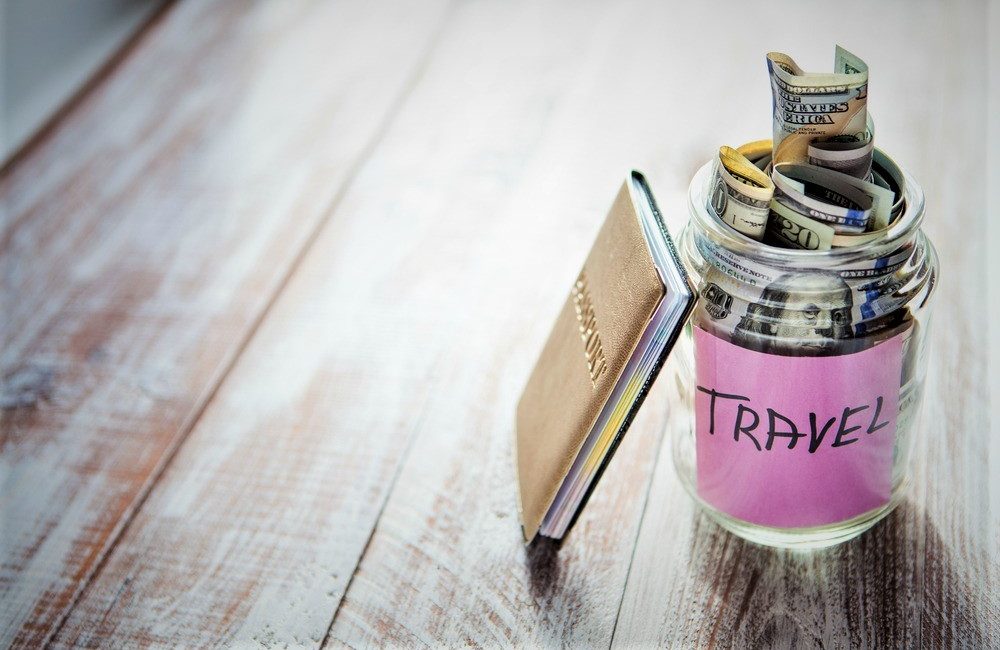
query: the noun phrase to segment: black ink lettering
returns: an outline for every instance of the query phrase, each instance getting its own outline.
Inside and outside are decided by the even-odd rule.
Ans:
[[[876,401],[875,411],[870,424],[866,432],[867,434],[871,434],[881,429],[889,424],[888,420],[881,423],[875,426],[881,411],[883,403],[883,397],[879,396]]]
[[[758,451],[761,451],[761,446],[755,437],[750,433],[759,423],[760,418],[756,412],[740,403],[738,407],[734,429],[734,440],[738,442],[740,432],[744,433],[753,443]],[[741,426],[744,412],[752,413],[754,419],[751,425],[744,427]]]
[[[849,417],[870,407],[867,405],[855,408],[845,408],[843,412],[837,434],[834,441],[831,446],[834,448],[848,445],[859,440],[858,438],[843,440],[844,436],[861,428],[859,424],[845,429]]]
[[[816,452],[830,427],[834,424],[836,418],[830,418],[822,428],[817,435],[817,421],[816,414],[812,412],[810,414],[810,424],[811,430],[809,448],[809,453],[811,454]]]
[[[732,394],[727,394],[715,391],[714,389],[707,389],[701,386],[696,386],[697,389],[710,395],[710,412],[709,433],[714,435],[714,413],[715,401],[717,397],[725,399],[731,399],[749,401],[750,397]]]
[[[771,451],[775,437],[787,437],[791,439],[787,448],[790,450],[795,448],[798,438],[805,437],[806,434],[798,432],[796,425],[791,420],[772,409],[768,407],[769,427],[765,449]],[[785,422],[791,430],[789,431],[776,431],[775,422],[776,418]]]

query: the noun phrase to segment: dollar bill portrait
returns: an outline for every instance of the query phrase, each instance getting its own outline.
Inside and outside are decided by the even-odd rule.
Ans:
[[[794,275],[782,275],[765,287],[758,302],[750,304],[735,328],[732,341],[737,345],[766,353],[801,356],[821,356],[849,354],[857,350],[857,341],[851,340],[853,333],[852,320],[853,292],[844,280],[832,272],[813,271]]]

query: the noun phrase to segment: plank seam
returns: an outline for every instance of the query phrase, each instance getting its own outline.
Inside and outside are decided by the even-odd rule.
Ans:
[[[631,576],[632,567],[636,554],[643,524],[649,504],[652,488],[661,457],[664,440],[669,435],[662,430],[656,447],[655,458],[645,490],[644,500],[633,542],[633,546],[619,600],[608,648],[613,647],[624,599]]]
[[[428,398],[425,402],[398,461],[397,466],[389,483],[389,488],[380,506],[376,517],[350,577],[345,586],[322,641],[318,647],[323,648],[327,646],[335,623],[362,563],[378,530],[378,525],[396,487],[416,440],[430,410],[429,406],[433,400]]]
[[[344,602],[378,529],[378,525],[395,489],[404,467],[426,418],[432,398],[427,397],[404,449],[401,454],[387,490],[361,552],[356,560],[354,569],[344,588],[323,638],[318,647],[326,647],[330,639],[334,625],[341,611]],[[432,35],[428,46],[422,54],[417,68],[401,94],[396,114],[419,84],[429,67],[430,62],[453,15],[456,2],[452,0],[445,9],[443,18],[439,22]]]
[[[220,366],[217,376],[207,384],[207,390],[178,429],[178,433],[168,446],[162,458],[139,491],[135,500],[126,510],[124,515],[111,533],[92,570],[81,579],[59,620],[46,635],[40,645],[44,648],[50,648],[89,586],[103,570],[118,544],[148,499],[154,488],[171,464],[181,448],[216,396],[240,358],[317,241],[364,166],[379,146],[404,105],[426,71],[428,63],[454,5],[450,3],[446,9],[444,17],[429,37],[429,41],[413,74],[389,105],[389,109],[374,131],[374,135],[352,163],[339,188],[305,239],[299,250],[240,340]],[[129,54],[137,48],[133,47],[110,69],[114,69]],[[173,6],[174,2],[168,2],[166,6]]]

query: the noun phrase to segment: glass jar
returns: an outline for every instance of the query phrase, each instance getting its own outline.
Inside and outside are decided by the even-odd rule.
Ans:
[[[776,248],[747,238],[710,214],[708,206],[712,165],[701,167],[689,186],[689,220],[678,240],[679,253],[700,299],[671,357],[680,407],[670,419],[674,463],[688,492],[720,525],[743,538],[766,545],[802,548],[826,547],[855,537],[889,513],[902,499],[909,476],[912,444],[922,399],[930,302],[938,267],[936,252],[920,228],[925,199],[915,180],[903,171],[903,210],[887,229],[861,245],[823,251]]]

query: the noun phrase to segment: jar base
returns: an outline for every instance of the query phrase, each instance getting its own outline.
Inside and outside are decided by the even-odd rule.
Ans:
[[[881,507],[870,511],[851,519],[824,526],[808,528],[779,528],[758,525],[730,517],[696,498],[705,513],[720,526],[739,537],[753,543],[777,548],[811,550],[831,547],[853,539],[872,527],[889,514],[904,499],[906,484],[905,480],[894,489],[888,503]]]

